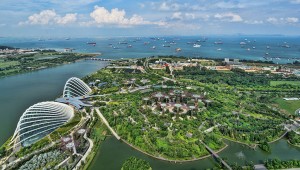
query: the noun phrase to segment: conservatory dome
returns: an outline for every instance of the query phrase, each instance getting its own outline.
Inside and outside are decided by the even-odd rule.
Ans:
[[[74,113],[73,108],[65,104],[60,103],[56,102],[42,102],[34,105],[28,108],[21,116],[16,129],[12,138],[11,143],[14,143],[14,146],[18,146],[20,144],[23,146],[28,146],[34,143],[45,136],[49,134],[64,124],[73,117]]]

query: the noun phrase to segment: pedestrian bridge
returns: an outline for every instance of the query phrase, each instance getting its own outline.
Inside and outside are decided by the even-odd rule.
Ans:
[[[199,140],[205,147],[212,155],[216,160],[216,161],[220,161],[221,163],[226,169],[231,170],[233,169],[221,158],[221,157],[208,146],[203,142],[200,140]]]

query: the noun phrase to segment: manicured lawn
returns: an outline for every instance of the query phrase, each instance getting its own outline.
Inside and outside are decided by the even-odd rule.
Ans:
[[[271,81],[270,84],[272,86],[282,85],[283,84],[287,84],[291,85],[300,86],[300,81]]]
[[[300,108],[300,100],[292,101],[287,101],[281,98],[277,98],[279,99],[275,99],[274,101],[281,109],[285,110],[289,113],[294,115],[295,111]]]

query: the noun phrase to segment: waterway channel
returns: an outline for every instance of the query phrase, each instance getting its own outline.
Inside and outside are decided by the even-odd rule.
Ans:
[[[146,155],[145,155],[138,151],[133,149],[126,144],[119,141],[113,137],[109,137],[102,143],[98,152],[91,166],[90,170],[98,170],[101,166],[101,169],[108,169],[114,170],[121,169],[122,165],[125,160],[131,156],[135,156],[143,159],[148,161],[154,170],[201,170],[211,168],[215,166],[215,161],[211,157],[201,160],[185,163],[172,163],[155,159]],[[229,145],[226,149],[218,154],[223,158],[225,158],[226,162],[232,163],[236,163],[240,165],[244,165],[247,161],[249,162],[251,161],[255,164],[263,163],[264,160],[274,158],[279,158],[283,160],[295,159],[299,159],[300,155],[300,148],[289,145],[285,139],[282,139],[278,141],[271,144],[270,145],[272,149],[272,153],[267,153],[257,148],[257,150],[254,150],[244,145],[229,141],[224,141]]]

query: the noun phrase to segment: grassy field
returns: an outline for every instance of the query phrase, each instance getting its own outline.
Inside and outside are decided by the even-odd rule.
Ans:
[[[0,60],[0,68],[6,68],[7,67],[19,65],[19,62],[17,61],[6,61]]]
[[[287,111],[289,113],[294,115],[296,110],[300,108],[300,100],[292,101],[287,101],[283,99],[279,98],[277,99],[274,100],[274,101],[277,105],[278,103],[279,108],[281,108],[283,110]]]
[[[291,85],[300,86],[300,81],[271,81],[270,84],[272,86],[282,85],[283,84],[287,84]]]
[[[33,57],[37,60],[49,59],[53,59],[61,57],[65,57],[65,55],[49,55],[41,54],[37,54]]]

